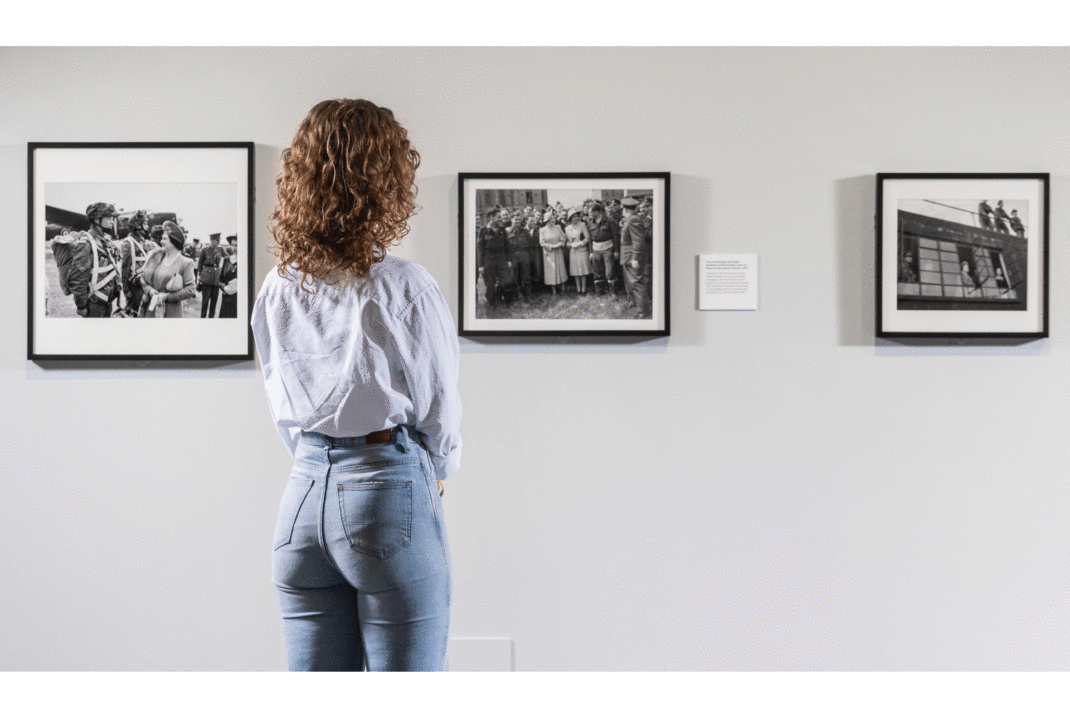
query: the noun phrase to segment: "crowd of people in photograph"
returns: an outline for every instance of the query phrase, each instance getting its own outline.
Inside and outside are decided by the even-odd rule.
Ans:
[[[559,203],[553,206],[495,206],[477,218],[476,266],[486,288],[486,304],[491,307],[517,300],[529,300],[538,292],[548,292],[554,300],[573,299],[590,293],[599,298],[628,299],[630,317],[641,319],[651,318],[651,265],[653,221],[651,196],[646,196],[642,201],[629,197],[604,202],[590,199],[579,206],[568,208]]]
[[[73,297],[78,316],[89,318],[125,317],[130,318],[183,317],[183,302],[201,293],[201,318],[237,318],[238,250],[236,236],[227,236],[227,246],[221,246],[221,234],[210,234],[208,245],[202,245],[199,239],[189,240],[181,227],[171,220],[150,228],[147,213],[137,211],[126,224],[127,234],[119,239],[119,214],[111,203],[95,203],[86,208],[89,230],[69,232],[52,239],[62,293]]]

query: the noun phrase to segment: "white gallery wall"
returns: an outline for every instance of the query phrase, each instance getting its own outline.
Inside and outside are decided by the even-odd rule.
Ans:
[[[444,496],[454,566],[453,637],[510,639],[515,670],[1064,670],[1070,667],[1070,328],[1067,237],[1070,211],[1070,49],[735,49],[490,49],[0,48],[0,225],[6,265],[0,299],[0,670],[276,670],[284,667],[280,622],[269,574],[275,513],[291,462],[270,421],[259,365],[56,367],[26,362],[27,141],[253,141],[256,145],[256,287],[273,265],[267,223],[280,156],[307,110],[325,97],[362,97],[394,109],[420,152],[419,213],[398,253],[429,268],[456,312],[458,171],[670,171],[671,179],[671,338],[626,344],[575,344],[556,339],[491,344],[462,340],[463,463]],[[1015,346],[899,345],[874,339],[874,175],[879,172],[1051,172],[1051,338]],[[760,310],[752,312],[696,311],[696,255],[713,252],[760,255]]]

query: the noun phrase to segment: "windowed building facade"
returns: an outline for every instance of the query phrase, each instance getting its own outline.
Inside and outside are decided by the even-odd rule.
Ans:
[[[897,288],[899,309],[921,309],[952,310],[957,309],[1026,310],[1027,239],[1002,232],[949,221],[900,210],[898,214],[899,256]]]

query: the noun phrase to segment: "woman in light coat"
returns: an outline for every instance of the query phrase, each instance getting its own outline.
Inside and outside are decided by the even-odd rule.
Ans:
[[[575,280],[577,294],[586,294],[587,277],[591,272],[589,259],[590,251],[590,236],[586,225],[583,221],[582,210],[574,208],[569,213],[569,222],[565,228],[567,243],[570,249],[569,264],[569,271]]]
[[[138,316],[144,318],[162,316],[166,318],[179,318],[183,316],[182,303],[195,295],[196,278],[194,272],[194,261],[180,252],[185,240],[181,228],[167,220],[164,225],[165,238],[162,247],[153,251],[147,256],[141,279],[144,286],[144,297]],[[157,314],[162,309],[163,315]]]
[[[544,216],[547,222],[539,231],[539,243],[543,250],[544,268],[543,272],[545,284],[550,285],[555,295],[557,294],[557,286],[566,282],[568,278],[567,268],[564,257],[565,239],[565,234],[561,227],[553,218],[553,212],[548,210]]]

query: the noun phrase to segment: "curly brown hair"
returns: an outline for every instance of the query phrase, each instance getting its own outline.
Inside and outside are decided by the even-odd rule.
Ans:
[[[406,132],[389,110],[365,100],[337,99],[319,102],[302,122],[290,147],[282,152],[282,174],[277,178],[278,204],[269,221],[276,244],[273,251],[280,261],[277,269],[282,277],[290,264],[302,273],[301,287],[305,288],[308,279],[331,283],[347,273],[355,277],[365,276],[373,263],[383,260],[387,246],[398,243],[408,232],[408,221],[416,209],[415,173],[421,156],[410,144]]]

